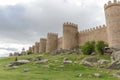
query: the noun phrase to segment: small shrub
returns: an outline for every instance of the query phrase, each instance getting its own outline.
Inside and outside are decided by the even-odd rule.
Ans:
[[[27,53],[28,55],[33,54],[32,52],[29,52]]]
[[[102,55],[104,54],[104,48],[108,46],[107,43],[106,43],[103,41],[97,41],[95,45],[95,48],[96,52]]]
[[[90,41],[86,42],[82,47],[81,46],[83,54],[89,55],[93,52],[95,52],[95,41]]]
[[[18,61],[18,58],[16,56],[15,61]]]

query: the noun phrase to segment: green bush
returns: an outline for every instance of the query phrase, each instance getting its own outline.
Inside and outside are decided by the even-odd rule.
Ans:
[[[106,43],[103,41],[97,41],[95,45],[95,51],[100,54],[103,55],[104,53],[104,48],[108,46],[107,43]]]
[[[32,52],[29,52],[27,53],[28,55],[33,54]]]
[[[18,61],[18,59],[19,58],[15,57],[15,61]]]
[[[93,52],[95,52],[95,41],[89,41],[87,42],[81,47],[83,54],[89,55]]]

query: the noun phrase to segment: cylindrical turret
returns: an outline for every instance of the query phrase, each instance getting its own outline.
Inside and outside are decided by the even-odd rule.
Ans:
[[[70,23],[66,22],[68,23],[64,23],[63,26],[63,49],[68,49],[78,46],[78,25],[76,24]]]
[[[38,51],[42,52],[46,52],[46,39],[45,38],[41,38],[40,41],[40,50]]]
[[[32,52],[32,47],[29,47],[28,52]]]
[[[31,49],[31,52],[34,53],[34,44]]]
[[[105,12],[106,22],[108,28],[107,29],[108,34],[109,46],[112,47],[116,48],[120,48],[120,2],[119,2],[116,0],[114,0],[114,2],[109,1],[107,5],[106,3],[104,7]]]
[[[39,53],[39,42],[36,42],[35,45],[35,53]]]
[[[58,34],[56,33],[49,33],[48,32],[47,37],[46,50],[46,52],[50,52],[56,50],[57,49],[58,41]]]

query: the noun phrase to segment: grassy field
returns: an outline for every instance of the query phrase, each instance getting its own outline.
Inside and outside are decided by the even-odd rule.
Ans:
[[[15,69],[16,68],[4,67],[9,63],[14,61],[16,57],[2,58],[0,58],[0,80],[120,80],[120,79],[117,78],[110,75],[111,74],[116,71],[111,70],[103,69],[101,69],[97,67],[89,67],[79,64],[63,64],[62,62],[65,57],[69,58],[70,60],[79,62],[84,58],[88,56],[82,55],[72,54],[68,55],[64,55],[60,54],[60,55],[53,56],[49,55],[44,55],[45,58],[49,60],[49,62],[44,64],[35,64],[35,61],[33,61],[27,64],[19,66],[19,67]],[[33,55],[22,56],[18,57],[18,61],[20,59],[32,58],[37,56],[41,54],[31,54]],[[100,73],[101,75],[101,77],[99,78],[93,77],[94,73]],[[108,56],[96,56],[103,59],[110,59],[110,57]],[[27,72],[23,72],[23,68],[24,69],[27,68],[30,70]],[[44,65],[49,65],[49,68],[43,68],[43,66],[46,66]],[[62,66],[60,65],[64,65],[64,68],[58,68],[58,66]],[[80,73],[81,74],[83,75],[80,77],[78,77]]]

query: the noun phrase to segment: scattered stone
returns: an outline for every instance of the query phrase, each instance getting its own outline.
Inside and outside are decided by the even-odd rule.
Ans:
[[[62,53],[64,53],[64,50],[62,49],[58,49],[53,51],[49,54],[54,55],[56,55]]]
[[[27,58],[26,60],[32,61],[34,59],[32,58]]]
[[[27,68],[23,69],[23,72],[28,72],[29,70],[30,69]]]
[[[90,62],[95,63],[93,62],[98,62],[100,60],[98,58],[94,57],[87,57],[89,58],[85,58],[84,61]]]
[[[16,69],[17,68],[19,67],[17,66],[11,66]]]
[[[100,60],[97,62],[101,65],[106,65],[111,62],[108,60]]]
[[[93,67],[94,66],[98,66],[98,63],[99,59],[95,57],[89,57],[84,59],[83,59],[80,64],[82,64],[86,66]]]
[[[13,62],[9,64],[10,67],[15,66],[17,66],[29,63],[31,61],[27,60],[19,60],[14,62]]]
[[[120,72],[116,72],[118,73],[114,73],[113,76],[116,77],[120,78]]]
[[[33,60],[37,61],[42,60],[44,59],[43,55],[40,55],[34,58],[36,59]]]
[[[58,49],[51,52],[50,54],[55,55],[63,53],[62,54],[64,53],[67,54],[77,53],[75,54],[81,54],[82,53],[79,47],[78,46],[70,49]]]
[[[44,64],[48,62],[48,61],[49,60],[45,59],[43,60],[42,60],[38,62],[35,63],[37,64]]]
[[[89,67],[93,67],[92,63],[88,62],[89,61],[85,61],[80,64],[82,64]]]
[[[95,55],[97,53],[93,52],[92,51],[91,55]]]
[[[113,63],[109,65],[108,69],[120,70],[120,61],[117,61],[113,62]]]
[[[76,61],[74,61],[74,64],[78,64],[78,62]]]
[[[65,64],[72,64],[72,61],[71,60],[67,60],[62,62]]]
[[[49,65],[46,65],[42,66],[42,68],[47,69],[49,68]]]
[[[112,62],[119,61],[120,61],[120,51],[115,51],[117,52],[113,52],[111,56]]]
[[[73,50],[69,49],[65,50],[65,53],[68,54],[72,54],[73,52]]]
[[[101,76],[99,73],[95,73],[94,75],[95,77],[100,78]]]
[[[109,48],[110,47],[105,47],[104,51],[105,53],[106,54],[111,55],[113,53],[113,49]]]
[[[70,60],[68,58],[64,58],[63,61],[65,61]]]
[[[58,66],[58,68],[64,68],[64,65],[60,65],[62,66]]]
[[[79,78],[82,77],[82,74],[79,74],[78,76]]]

